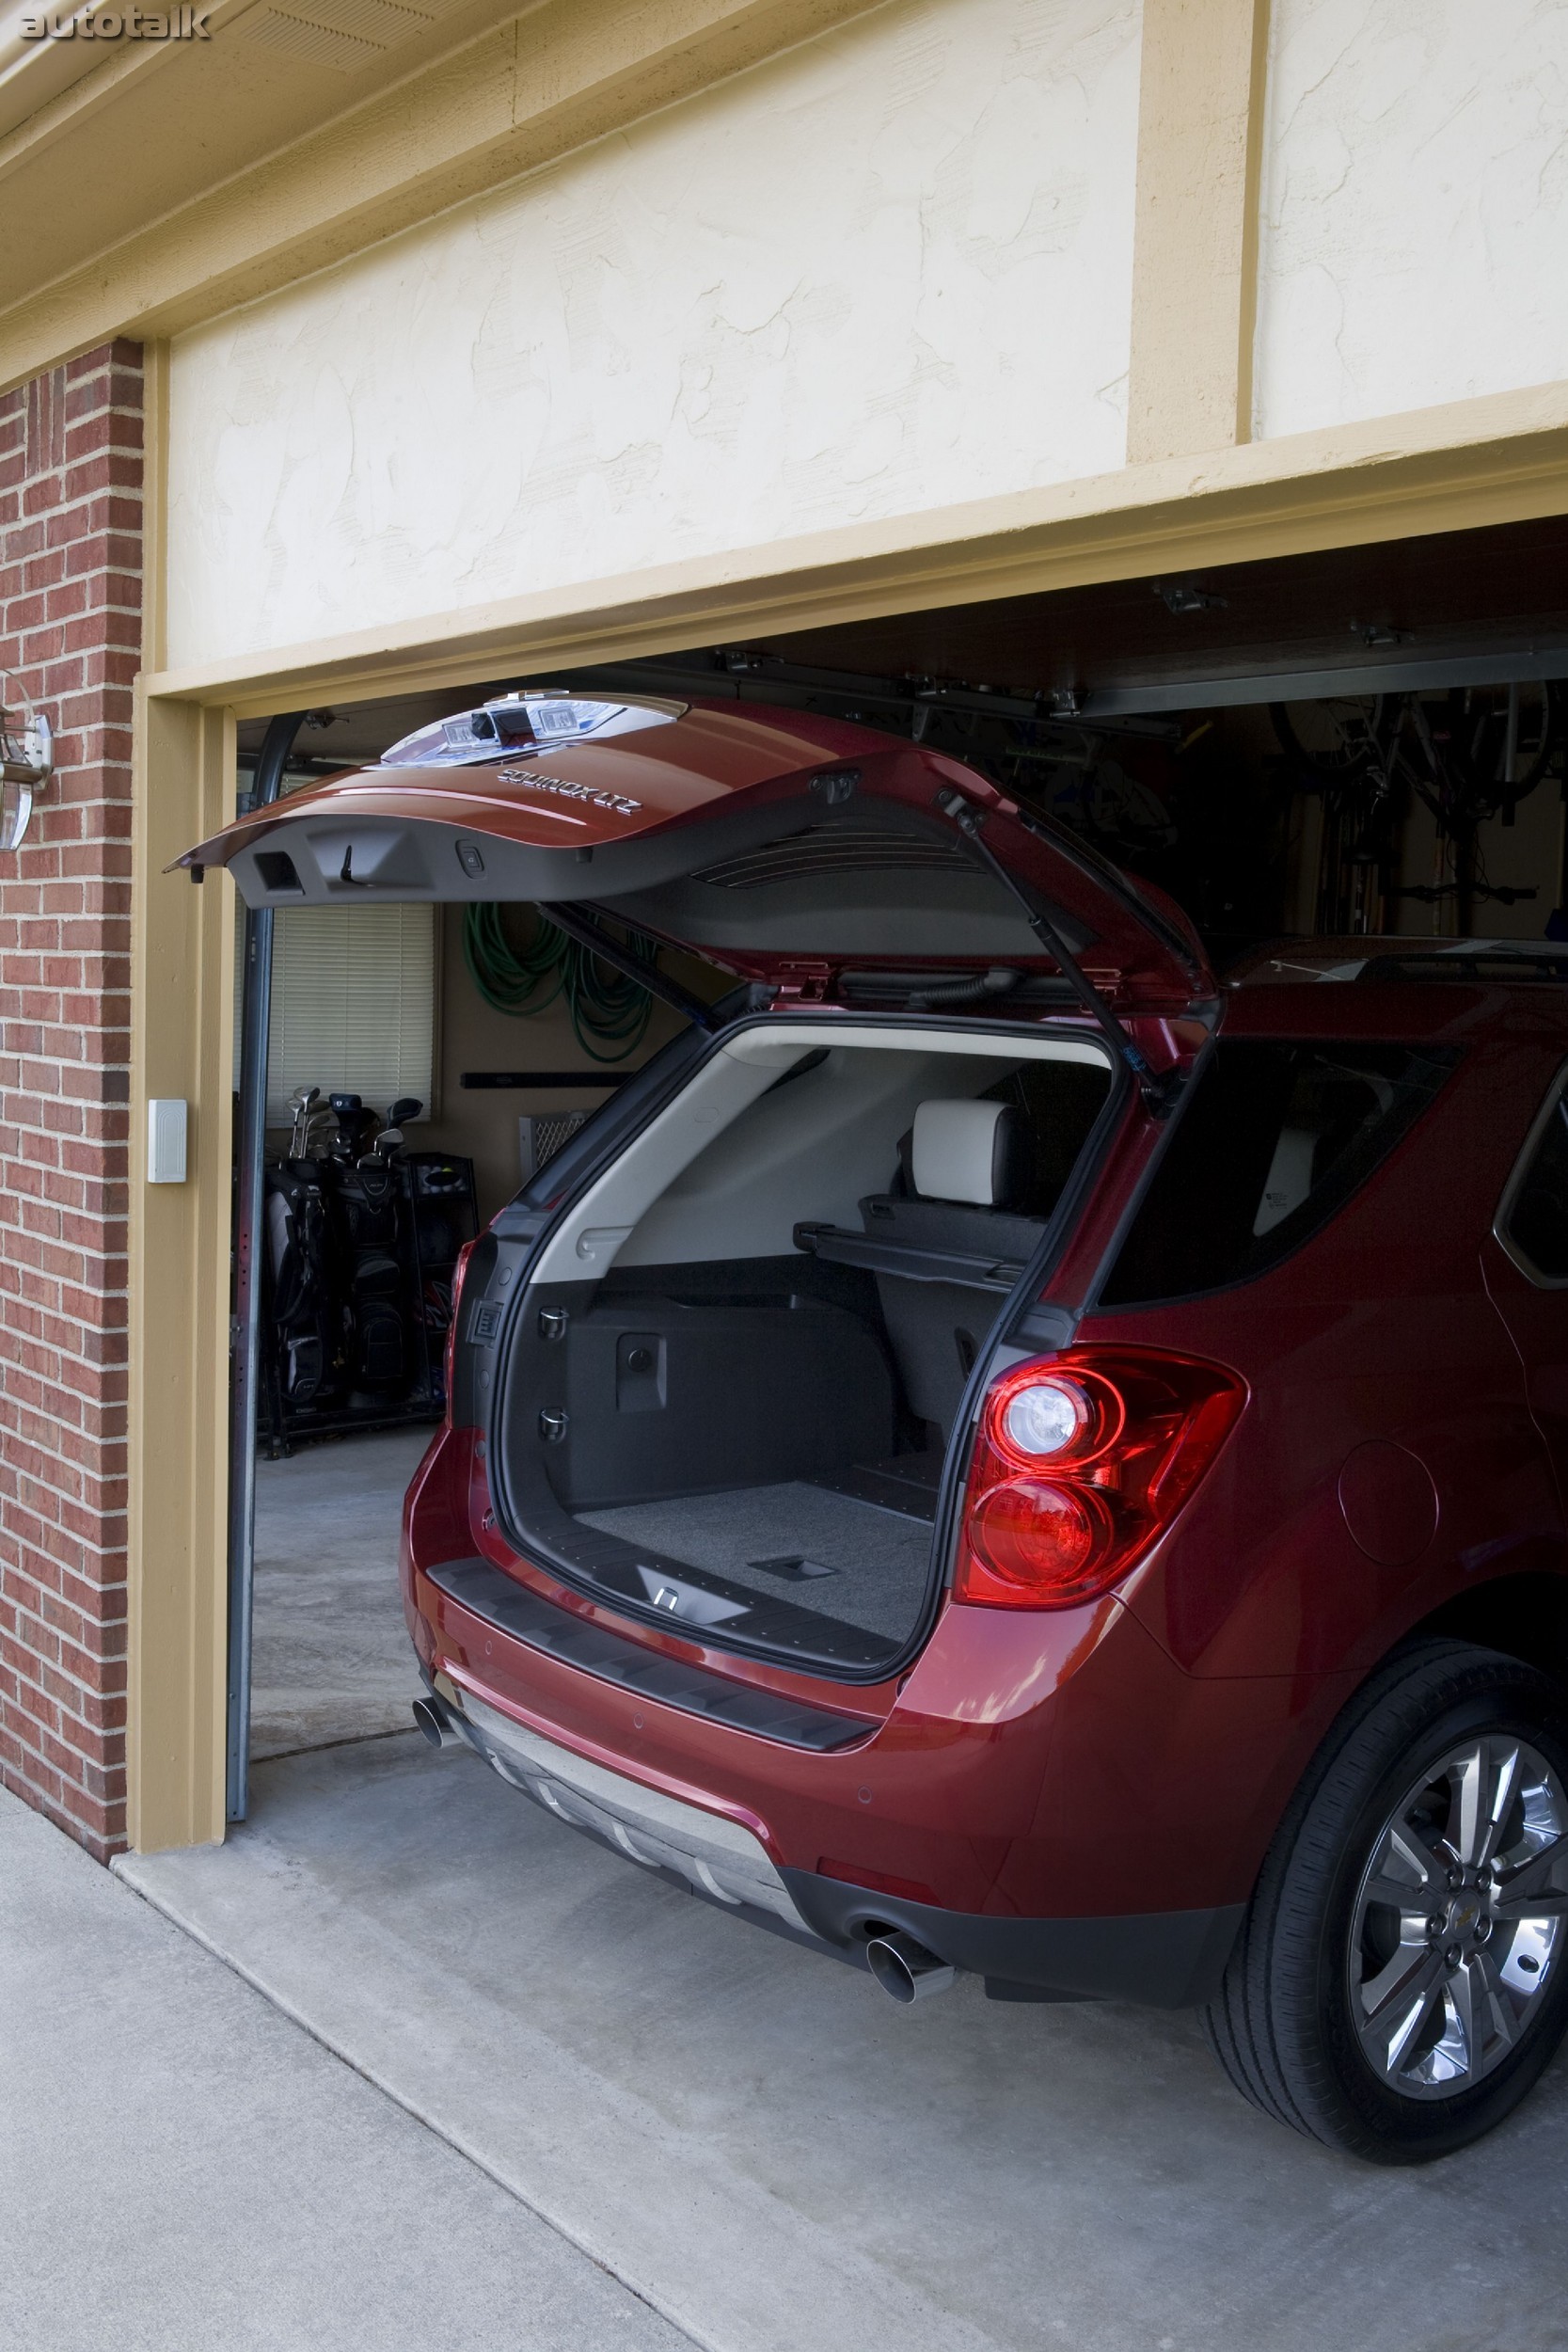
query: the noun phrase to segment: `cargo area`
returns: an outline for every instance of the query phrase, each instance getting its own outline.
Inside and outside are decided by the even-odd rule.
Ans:
[[[972,1375],[987,1355],[998,1316],[1047,1237],[1052,1215],[1106,1100],[1111,1075],[1102,1051],[1077,1039],[870,1025],[847,1033],[764,1022],[725,1043],[565,1214],[510,1323],[499,1375],[495,1486],[501,1521],[518,1550],[637,1613],[679,1620],[712,1641],[862,1676],[886,1667],[916,1632],[929,1594],[942,1474]]]

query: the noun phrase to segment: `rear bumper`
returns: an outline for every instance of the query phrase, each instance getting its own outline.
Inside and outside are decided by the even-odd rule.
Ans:
[[[1203,2000],[1216,1986],[1266,1849],[1301,1772],[1347,1692],[1341,1677],[1196,1677],[1185,1673],[1117,1596],[1067,1611],[1029,1613],[949,1605],[896,1688],[813,1681],[670,1638],[649,1639],[511,1555],[490,1529],[483,1462],[467,1433],[447,1433],[421,1466],[405,1510],[403,1568],[408,1627],[426,1677],[486,1708],[467,1736],[513,1784],[615,1851],[717,1905],[855,1965],[876,1929],[899,1929],[1007,1997],[1114,1997],[1169,2007]]]
[[[556,1743],[466,1689],[456,1704],[441,1699],[449,1721],[504,1780],[557,1818],[640,1867],[721,1910],[858,1967],[871,1935],[900,1928],[951,1965],[984,1977],[989,1996],[1004,1999],[1116,1998],[1165,2008],[1202,2002],[1215,1993],[1243,1915],[1243,1906],[1091,1918],[1003,1918],[948,1911],[806,1871],[774,1865],[759,1838],[733,1820],[683,1802]]]
[[[801,1915],[823,1941],[842,1950],[846,1942],[894,1927],[912,1935],[950,1965],[983,1976],[990,1997],[1006,1999],[1064,1997],[1119,1999],[1164,2009],[1200,2004],[1215,1995],[1244,1913],[1244,1905],[1101,1917],[1008,1919],[936,1909],[787,1868],[782,1873]]]

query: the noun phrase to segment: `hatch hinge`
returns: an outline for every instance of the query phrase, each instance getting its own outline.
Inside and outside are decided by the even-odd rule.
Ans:
[[[1027,889],[991,850],[983,837],[984,816],[958,790],[950,787],[936,794],[936,805],[960,832],[974,856],[1019,905],[1032,931],[1053,959],[1077,997],[1095,1021],[1116,1057],[1135,1079],[1145,1103],[1155,1117],[1164,1118],[1171,1111],[1185,1081],[1180,1069],[1156,1072],[1071,952],[1062,935]]]
[[[798,961],[780,964],[775,993],[776,1001],[800,1004],[821,1003],[827,999],[832,977],[832,967],[829,962]]]

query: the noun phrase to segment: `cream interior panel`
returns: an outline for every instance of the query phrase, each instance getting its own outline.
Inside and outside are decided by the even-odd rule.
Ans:
[[[784,1036],[770,1027],[745,1032],[719,1051],[578,1203],[549,1244],[533,1279],[549,1282],[601,1279],[612,1264],[665,1264],[788,1254],[800,1219],[854,1224],[861,1197],[885,1188],[893,1173],[897,1141],[925,1098],[978,1095],[1003,1069],[1029,1058],[1067,1060],[1107,1069],[1103,1052],[1076,1041],[811,1027],[803,1023]],[[773,1092],[778,1078],[806,1053],[826,1047],[827,1060]]]
[[[977,1094],[991,1081],[996,1066],[973,1057],[834,1050],[826,1062],[757,1101],[700,1153],[641,1219],[617,1256],[617,1264],[658,1264],[786,1255],[792,1250],[795,1223],[803,1219],[856,1226],[859,1199],[886,1189],[894,1172],[897,1137],[909,1128],[919,1102],[931,1096]]]

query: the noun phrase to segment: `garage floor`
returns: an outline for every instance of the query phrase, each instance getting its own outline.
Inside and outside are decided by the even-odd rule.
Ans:
[[[434,1432],[423,1426],[312,1445],[281,1461],[257,1461],[251,1752],[256,1759],[409,1728],[409,1704],[420,1689],[396,1579],[402,1495]]]
[[[911,2011],[888,2004],[865,1978],[724,1918],[576,1836],[457,1751],[439,1756],[404,1735],[366,1739],[261,1765],[251,1820],[222,1848],[121,1861],[121,1877],[698,2343],[722,2352],[817,2352],[821,2344],[897,2342],[901,2352],[1305,2352],[1345,2344],[1380,2352],[1568,2352],[1561,2248],[1568,2242],[1568,2059],[1560,2059],[1521,2117],[1476,2152],[1418,2172],[1386,2174],[1349,2165],[1257,2117],[1222,2083],[1189,2017],[1096,2006],[1022,2009],[987,2005],[973,1982]],[[309,1629],[278,1675],[306,1723],[327,1725],[328,1611],[298,1594],[284,1617]],[[358,1669],[339,1678],[345,1704],[367,1707],[374,1677]],[[332,1572],[358,1590],[367,1563]]]

